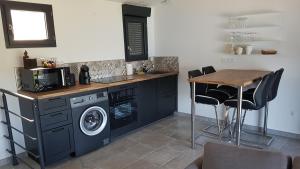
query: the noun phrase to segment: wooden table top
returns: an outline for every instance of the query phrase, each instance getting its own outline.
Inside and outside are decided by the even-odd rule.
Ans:
[[[107,84],[97,83],[93,83],[93,82],[89,85],[84,85],[76,84],[76,86],[72,87],[55,90],[51,91],[36,93],[19,90],[18,93],[35,99],[44,99],[56,97],[73,94],[84,92],[92,91],[95,90],[108,88],[122,85],[127,84],[134,83],[142,81],[154,79],[164,77],[175,75],[178,75],[178,72],[168,72],[170,73],[156,74],[155,74],[133,75],[129,77],[133,78],[130,80],[123,81],[112,83]]]
[[[272,71],[256,70],[248,70],[230,69],[226,69],[218,71],[217,72],[197,77],[189,79],[190,82],[201,83],[212,84],[229,85],[235,87],[241,87],[239,86],[245,87],[250,85],[254,83],[255,81],[260,79],[271,72]]]

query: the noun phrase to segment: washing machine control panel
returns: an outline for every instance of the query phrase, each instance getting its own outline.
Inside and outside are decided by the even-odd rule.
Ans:
[[[108,101],[108,97],[107,92],[100,92],[98,93],[87,95],[76,97],[70,99],[71,107],[74,108],[83,106],[97,103],[104,101]]]

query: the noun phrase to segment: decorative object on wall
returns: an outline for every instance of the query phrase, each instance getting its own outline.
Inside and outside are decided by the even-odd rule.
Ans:
[[[280,19],[281,13],[276,11],[272,11],[270,12],[260,12],[244,14],[233,15],[227,16],[228,22],[224,27],[224,31],[226,32],[225,39],[226,39],[224,51],[225,53],[239,55],[249,55],[262,54],[262,50],[273,48],[278,48],[278,44],[281,40],[280,33]]]

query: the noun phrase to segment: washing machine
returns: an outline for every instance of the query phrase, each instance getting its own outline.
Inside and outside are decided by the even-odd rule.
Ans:
[[[79,156],[87,153],[97,149],[106,145],[110,143],[110,134],[109,111],[109,107],[108,96],[107,91],[99,91],[93,93],[71,97],[70,100],[72,111],[74,134],[75,152],[75,156]]]

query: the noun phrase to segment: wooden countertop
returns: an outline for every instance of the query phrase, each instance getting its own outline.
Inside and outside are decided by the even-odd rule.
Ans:
[[[270,73],[271,73],[271,71],[259,70],[249,70],[229,69],[225,69],[213,73],[189,79],[190,82],[201,83],[212,84],[229,85],[234,87],[238,87],[240,86],[245,87],[252,84],[255,81],[261,78]]]
[[[45,92],[36,93],[19,90],[18,93],[35,99],[45,99],[49,98],[56,97],[73,94],[84,92],[86,92],[99,89],[103,89],[122,85],[127,84],[143,81],[169,76],[174,75],[178,75],[178,72],[169,72],[171,73],[155,74],[133,75],[129,77],[131,80],[122,81],[114,83],[106,84],[96,83],[92,83],[89,85],[83,85],[77,84],[76,86],[67,88],[61,89]]]

